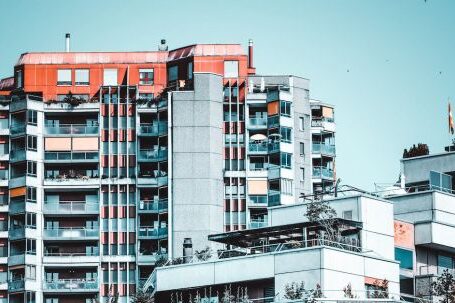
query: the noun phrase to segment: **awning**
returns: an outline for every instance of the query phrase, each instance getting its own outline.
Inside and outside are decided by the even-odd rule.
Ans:
[[[292,224],[275,226],[252,229],[209,235],[207,240],[242,247],[250,247],[254,245],[254,243],[267,238],[269,243],[277,243],[292,240],[301,240],[303,236],[303,228],[320,228],[320,226],[312,221]],[[345,234],[356,232],[361,229],[363,225],[362,222],[342,219],[337,219],[336,221]]]

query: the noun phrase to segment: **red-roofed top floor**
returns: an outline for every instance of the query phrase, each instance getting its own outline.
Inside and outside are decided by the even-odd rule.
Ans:
[[[127,85],[138,86],[139,92],[144,93],[152,93],[156,95],[169,85],[169,74],[177,75],[177,80],[192,80],[192,72],[210,72],[225,75],[225,61],[238,61],[238,78],[245,79],[248,74],[248,57],[239,44],[197,44],[169,51],[141,52],[61,52],[39,53],[24,53],[19,59],[15,67],[15,84],[28,93],[42,94],[45,100],[57,99],[59,95],[66,95],[70,91],[74,94],[88,95],[92,97],[96,95],[101,85]],[[107,69],[117,70],[117,80],[115,84],[105,82]],[[76,78],[88,73],[88,83],[80,83]],[[153,69],[153,82],[148,78]],[[66,75],[63,82],[58,78]],[[141,74],[144,79],[139,79]]]

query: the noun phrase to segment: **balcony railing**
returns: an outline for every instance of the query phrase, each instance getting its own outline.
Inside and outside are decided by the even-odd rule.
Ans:
[[[94,279],[60,279],[58,280],[47,281],[43,282],[43,290],[68,291],[72,291],[93,290],[98,290],[98,281]]]
[[[8,180],[9,176],[9,171],[7,170],[0,170],[0,180]]]
[[[99,129],[98,126],[89,126],[81,124],[61,124],[58,126],[46,126],[45,129],[45,134],[50,135],[93,135],[98,134]]]
[[[163,228],[145,227],[139,227],[139,237],[150,237],[152,238],[165,237],[167,236],[168,230],[167,228]]]
[[[44,252],[44,256],[49,257],[74,257],[93,256],[99,256],[99,252],[97,248],[96,250],[88,252],[60,252],[56,253],[48,252]]]
[[[248,149],[250,153],[267,153],[269,149],[268,144],[269,143],[264,142],[258,143],[254,143],[250,142],[248,146]]]
[[[250,204],[257,205],[263,205],[267,206],[268,200],[268,196],[251,196],[250,194],[249,199]]]
[[[332,179],[334,178],[334,174],[332,169],[325,167],[315,166],[317,167],[313,167],[313,178],[324,179]]]
[[[267,120],[268,120],[267,116],[263,117],[250,117],[249,120],[249,128],[266,128],[267,126]]]
[[[249,170],[252,171],[260,171],[267,170],[268,164],[269,163],[250,163],[249,166]]]
[[[25,133],[26,129],[26,125],[22,123],[17,124],[13,123],[10,128],[10,131],[11,135],[17,135],[15,134]]]
[[[268,221],[266,216],[265,218],[251,219],[249,226],[250,229],[253,229],[267,227],[268,225]]]
[[[335,155],[335,145],[332,145],[320,143],[313,143],[312,146],[312,152],[316,154],[333,155],[331,156]]]
[[[322,127],[324,122],[333,123],[334,123],[334,118],[322,117],[313,117],[311,122],[311,126],[314,127]]]
[[[12,149],[10,152],[10,161],[18,161],[25,160],[26,156],[26,150],[24,149]]]
[[[74,201],[62,201],[58,202],[45,202],[43,206],[43,212],[53,212],[69,214],[74,213],[96,212],[99,211],[99,204],[96,202]]]
[[[99,230],[97,229],[90,229],[79,227],[73,227],[71,228],[66,228],[48,229],[44,229],[43,232],[43,237],[48,238],[67,238],[72,239],[95,238],[99,236]]]
[[[148,160],[161,161],[167,159],[167,155],[168,153],[167,148],[163,148],[163,146],[161,149],[149,150],[140,150],[139,153],[139,160]]]
[[[269,190],[268,193],[268,206],[275,206],[280,205],[281,201],[280,196],[281,198],[281,194],[280,191],[273,190]]]
[[[45,152],[45,160],[56,161],[81,161],[98,160],[99,156],[98,152]]]
[[[8,281],[8,290],[10,291],[14,291],[22,289],[24,289],[25,285],[25,280],[23,279],[16,279],[18,280],[14,280]]]
[[[158,136],[166,134],[168,126],[167,127],[167,122],[158,122],[156,123],[146,123],[140,124],[139,130],[139,134],[144,135]]]
[[[166,199],[156,201],[154,200],[141,200],[139,204],[139,211],[161,212],[162,212],[168,209],[168,200]]]

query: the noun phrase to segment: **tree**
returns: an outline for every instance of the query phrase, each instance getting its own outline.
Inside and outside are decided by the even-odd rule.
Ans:
[[[403,153],[403,158],[409,158],[421,156],[430,154],[429,153],[429,148],[427,144],[420,143],[419,142],[417,146],[414,144],[409,150],[409,152],[406,148]]]
[[[441,297],[440,302],[443,303],[455,303],[455,280],[454,276],[450,273],[448,269],[445,269],[441,275],[435,281],[431,283],[431,294]]]
[[[335,241],[339,233],[336,220],[337,214],[335,210],[330,205],[327,201],[312,201],[307,204],[306,214],[305,215],[310,222],[319,224],[324,230],[329,241]]]
[[[308,291],[307,294],[308,299],[307,300],[308,303],[315,303],[317,298],[323,298],[323,295],[321,287],[319,283],[317,285],[316,283],[316,288]]]
[[[290,283],[292,284],[287,284],[285,285],[284,294],[284,298],[288,300],[296,300],[303,299],[306,294],[305,286],[303,281],[299,283],[295,282]]]
[[[373,291],[370,295],[371,298],[388,298],[389,296],[388,285],[389,283],[387,279],[381,280],[383,281],[376,280],[373,285],[374,290]]]
[[[151,293],[145,292],[141,289],[140,289],[132,296],[131,303],[154,303],[154,297],[150,294]]]
[[[343,289],[345,299],[346,298],[355,298],[354,294],[352,292],[352,287],[351,283],[348,283]]]
[[[196,250],[195,255],[197,257],[198,261],[205,261],[209,260],[212,256],[212,254],[211,250],[209,246],[206,247],[206,248],[199,251]]]

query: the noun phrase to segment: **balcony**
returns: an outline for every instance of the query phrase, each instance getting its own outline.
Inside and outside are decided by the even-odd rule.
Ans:
[[[268,196],[264,195],[265,196],[256,196],[258,195],[251,196],[250,194],[249,199],[249,206],[267,207],[268,205]]]
[[[98,281],[94,279],[61,279],[48,281],[43,282],[43,292],[53,292],[57,293],[66,292],[97,292],[99,287],[98,286]]]
[[[50,214],[95,214],[99,212],[99,205],[97,202],[75,201],[62,201],[58,202],[45,202],[43,205],[43,213]]]
[[[8,291],[13,292],[23,290],[25,287],[25,280],[23,279],[18,279],[16,280],[8,281]]]
[[[266,129],[267,127],[267,120],[268,120],[267,116],[263,117],[250,117],[248,121],[248,128],[251,129]]]
[[[332,145],[320,143],[313,143],[312,146],[312,153],[315,154],[319,154],[331,156],[335,156],[335,145]]]
[[[51,170],[45,171],[44,186],[57,186],[61,185],[66,186],[90,186],[99,185],[100,179],[99,181],[98,169],[77,170],[71,169],[72,170],[59,171]]]
[[[140,150],[138,160],[141,161],[163,161],[167,159],[168,151],[166,147],[161,147],[160,149],[148,150]]]
[[[317,167],[313,167],[313,173],[312,175],[314,179],[333,179],[334,177],[334,173],[332,169],[326,167],[316,166]]]
[[[137,181],[139,185],[146,185],[154,187],[159,187],[164,186],[168,184],[168,180],[167,173],[163,171],[160,171],[156,170],[154,171],[144,171],[140,172],[139,177]]]
[[[62,124],[58,126],[46,126],[44,130],[46,135],[62,135],[69,136],[67,135],[77,136],[94,135],[98,135],[99,130],[99,126],[89,126],[81,124]]]
[[[252,229],[254,229],[266,227],[268,226],[268,221],[267,217],[263,217],[265,218],[259,218],[251,219],[249,224],[249,228]]]
[[[139,227],[139,231],[138,236],[141,238],[153,239],[166,238],[168,233],[168,231],[167,227],[163,228],[158,228],[143,226],[145,227]]]
[[[98,262],[99,252],[98,248],[94,249],[96,250],[90,251],[77,253],[73,252],[62,252],[56,253],[44,252],[43,263],[67,264],[72,263],[85,263]]]
[[[26,130],[26,125],[23,123],[13,123],[10,128],[10,134],[13,136],[18,135],[25,134]]]
[[[63,240],[75,240],[88,239],[97,240],[99,237],[99,229],[91,229],[80,227],[70,227],[68,228],[44,229],[43,232],[43,238],[50,240],[54,239]]]
[[[36,252],[14,252],[17,254],[11,255],[8,258],[8,265],[11,266],[15,266],[25,264],[32,264],[36,263]]]
[[[268,193],[268,206],[275,206],[280,205],[281,201],[281,195],[280,191],[273,190],[269,190]]]
[[[250,142],[248,146],[248,150],[250,154],[267,154],[269,150],[268,143],[264,142],[256,143]]]
[[[335,130],[335,125],[334,118],[322,117],[312,117],[311,123],[311,127],[327,131],[332,132],[336,131]]]
[[[140,124],[138,135],[147,136],[162,136],[167,134],[167,130],[168,126],[167,127],[167,122],[158,122],[156,123],[146,123]]]
[[[63,152],[45,152],[45,161],[50,162],[98,162],[99,158],[99,153],[97,152],[65,152],[61,151]]]
[[[167,199],[163,199],[161,200],[141,200],[139,204],[139,207],[138,212],[147,213],[159,213],[166,212],[168,207],[168,201]]]
[[[9,157],[11,162],[13,162],[24,161],[26,158],[26,150],[24,149],[11,149]]]

